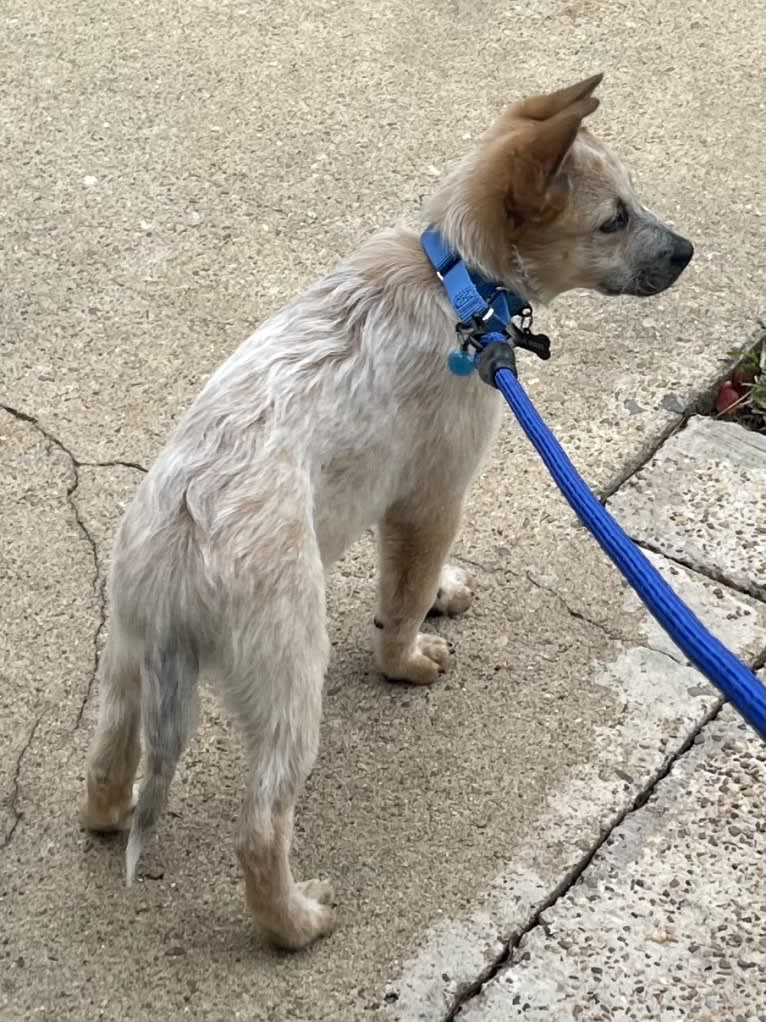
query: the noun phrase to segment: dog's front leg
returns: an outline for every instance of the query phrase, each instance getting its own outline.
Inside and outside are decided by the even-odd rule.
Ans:
[[[447,643],[441,637],[421,632],[420,628],[430,609],[461,613],[471,601],[465,578],[443,564],[459,525],[460,503],[427,510],[408,502],[394,506],[386,513],[378,528],[379,555],[378,610],[375,619],[376,663],[386,677],[430,685],[446,667],[449,656]]]

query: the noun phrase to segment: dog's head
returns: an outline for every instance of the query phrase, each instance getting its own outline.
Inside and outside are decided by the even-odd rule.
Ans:
[[[670,229],[640,203],[628,172],[618,159],[581,124],[599,105],[593,93],[603,76],[597,75],[569,88],[517,102],[504,111],[474,152],[449,176],[429,204],[428,215],[454,249],[487,276],[523,292],[527,297],[545,301],[564,291],[576,288],[592,289],[608,295],[652,296],[673,285],[694,254],[691,243]]]

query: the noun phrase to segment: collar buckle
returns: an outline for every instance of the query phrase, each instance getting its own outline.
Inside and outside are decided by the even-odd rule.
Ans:
[[[488,280],[478,272],[470,270],[458,253],[451,250],[438,230],[431,225],[421,234],[421,244],[445,292],[457,319],[456,332],[459,339],[459,350],[451,353],[449,357],[450,368],[458,375],[468,375],[473,367],[475,357],[488,343],[502,341],[530,351],[542,359],[550,358],[550,340],[546,335],[532,333],[533,312],[530,306],[523,298],[497,282]]]

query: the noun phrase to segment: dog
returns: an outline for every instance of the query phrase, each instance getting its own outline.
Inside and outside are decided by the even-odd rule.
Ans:
[[[295,800],[317,756],[323,683],[329,657],[324,582],[329,567],[366,528],[377,526],[379,573],[374,639],[376,665],[386,677],[429,686],[448,665],[446,641],[420,629],[430,609],[453,616],[469,609],[472,580],[445,562],[457,531],[464,497],[501,420],[502,400],[494,387],[449,373],[445,357],[455,346],[455,315],[414,231],[399,227],[378,235],[261,326],[214,372],[140,485],[117,530],[109,582],[111,624],[101,666],[99,717],[89,757],[82,824],[96,831],[130,828],[126,855],[128,883],[167,798],[176,766],[196,723],[198,676],[210,675],[241,730],[249,763],[236,845],[249,907],[262,934],[278,945],[295,950],[334,930],[334,891],[329,881],[294,881],[289,858]],[[509,105],[472,152],[448,175],[426,206],[427,219],[470,267],[530,302],[547,302],[569,289],[588,288],[606,295],[653,296],[672,285],[692,258],[693,248],[639,202],[626,169],[582,123],[598,107],[599,74],[575,85]],[[134,806],[133,784],[140,757],[142,721],[145,753],[144,783]]]

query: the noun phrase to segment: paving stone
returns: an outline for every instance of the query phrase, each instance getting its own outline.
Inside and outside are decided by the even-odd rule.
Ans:
[[[579,881],[543,915],[540,924],[522,939],[509,964],[459,1015],[461,1022],[548,1022],[552,1019],[599,1022],[761,1022],[766,1016],[766,903],[764,899],[764,864],[766,860],[766,825],[763,812],[763,794],[766,781],[766,745],[726,706],[718,719],[706,727],[690,751],[679,759],[645,806],[628,816],[598,853]]]
[[[668,440],[642,470],[637,473],[613,496],[607,505],[632,537],[694,568],[724,580],[754,595],[766,600],[766,436],[747,430],[738,424],[704,417],[693,417],[687,426]]]

